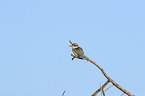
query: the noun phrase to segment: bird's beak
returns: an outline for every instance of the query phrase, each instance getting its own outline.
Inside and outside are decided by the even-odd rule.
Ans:
[[[72,47],[72,45],[69,45],[69,47]]]

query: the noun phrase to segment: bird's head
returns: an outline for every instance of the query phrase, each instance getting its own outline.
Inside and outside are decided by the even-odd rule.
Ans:
[[[75,48],[78,48],[79,47],[77,43],[72,43],[73,44],[68,46],[70,47]]]

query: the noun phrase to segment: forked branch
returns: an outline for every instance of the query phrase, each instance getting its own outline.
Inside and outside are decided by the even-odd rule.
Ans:
[[[103,74],[108,80],[104,85],[105,86],[109,83],[110,82],[120,90],[124,93],[128,95],[129,96],[134,96],[134,95],[130,93],[117,84],[117,83],[110,78],[100,66],[93,61],[87,57],[86,57],[88,61],[89,61],[99,68]],[[73,56],[72,61],[75,57],[76,58],[80,59],[78,57],[72,54],[70,55]],[[94,96],[95,96],[95,94],[91,95]],[[98,92],[97,90],[96,92]],[[98,88],[98,90],[99,90],[99,89]],[[106,84],[106,85],[105,85],[105,84]]]
[[[95,95],[101,91],[101,90],[105,88],[105,86],[111,81],[107,81],[104,85],[99,88],[96,92],[94,92],[92,96],[97,96]]]

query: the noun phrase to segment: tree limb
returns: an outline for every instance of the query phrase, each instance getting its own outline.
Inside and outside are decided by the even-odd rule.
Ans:
[[[105,88],[105,86],[111,81],[107,81],[106,83],[95,92],[90,96],[97,96],[95,95],[101,91],[101,90]]]
[[[135,96],[124,89],[120,86],[107,75],[103,69],[104,68],[102,68],[97,64],[93,61],[87,57],[86,57],[88,60],[89,61],[99,68],[103,74],[108,80],[110,82],[120,90],[124,93],[128,95],[129,96]],[[76,58],[80,59],[78,57],[72,54],[70,55],[73,56],[73,59]],[[92,96],[93,96],[93,95],[92,94]]]

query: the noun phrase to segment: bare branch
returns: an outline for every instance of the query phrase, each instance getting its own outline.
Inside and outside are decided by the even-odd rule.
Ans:
[[[135,96],[124,89],[120,86],[108,76],[100,66],[93,61],[87,57],[86,56],[87,59],[101,70],[103,74],[108,80],[109,81],[120,90],[126,94],[130,96]]]
[[[109,81],[120,90],[124,93],[130,96],[134,96],[134,95],[130,93],[117,84],[117,83],[110,78],[100,66],[93,61],[87,57],[86,57],[88,60],[89,61],[99,68],[103,74],[108,80]],[[73,56],[72,61],[75,57],[76,58],[80,59],[78,57],[72,54],[70,55]],[[93,95],[91,96],[96,96],[94,95]]]
[[[112,85],[105,90],[106,91],[114,85]]]
[[[103,96],[105,96],[105,93],[102,87]]]
[[[107,82],[94,93],[90,96],[97,96],[95,95],[101,91],[101,90],[105,88],[105,86],[111,81],[107,81]]]
[[[63,94],[67,91],[64,91],[62,95],[63,96],[65,95]]]

